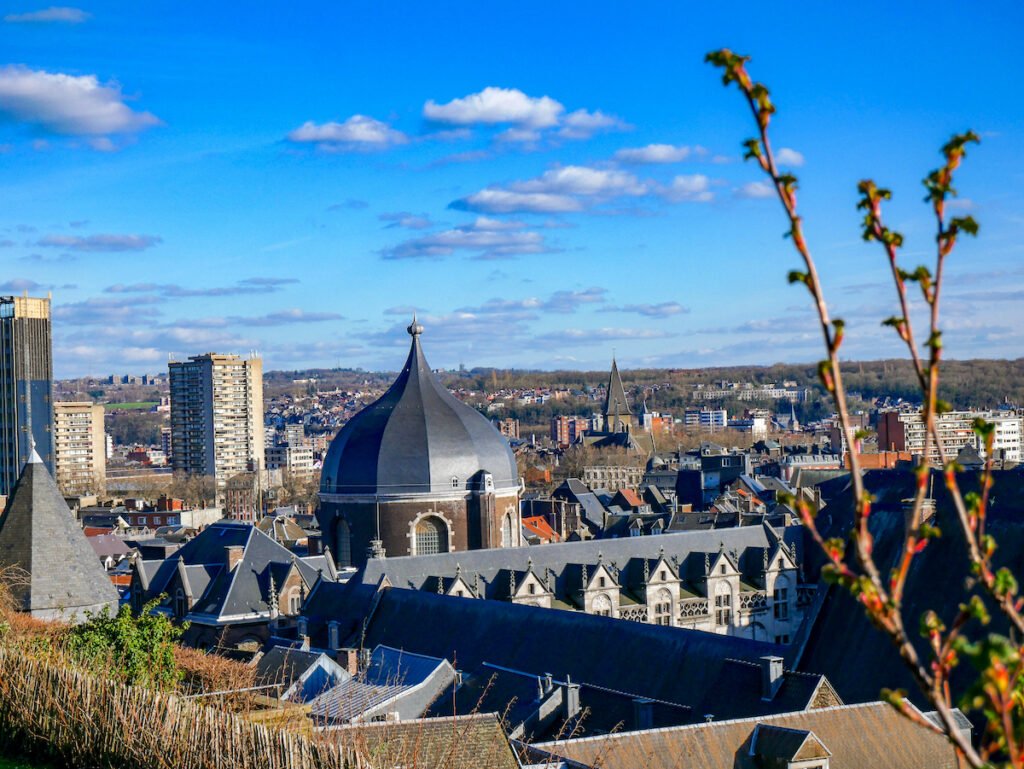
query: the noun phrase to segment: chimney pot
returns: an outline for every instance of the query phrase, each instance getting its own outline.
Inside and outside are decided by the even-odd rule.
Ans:
[[[760,658],[761,672],[761,686],[762,690],[761,695],[762,700],[771,701],[777,693],[783,681],[784,668],[783,667],[783,658],[775,656],[764,656]]]
[[[225,562],[229,571],[233,571],[237,567],[238,563],[242,560],[244,552],[244,547],[240,545],[228,545],[224,547],[225,553]]]

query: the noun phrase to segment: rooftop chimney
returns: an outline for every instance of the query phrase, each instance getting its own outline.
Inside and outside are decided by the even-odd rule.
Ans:
[[[648,699],[640,698],[633,698],[634,730],[647,730],[653,728],[653,701]]]
[[[240,545],[228,545],[224,547],[225,555],[225,562],[228,568],[228,571],[233,571],[241,560],[242,560],[244,552],[244,547]]]
[[[777,693],[783,681],[783,658],[775,656],[764,656],[760,658],[761,672],[761,698],[765,701],[771,701]]]
[[[563,701],[565,710],[565,720],[567,721],[576,717],[582,710],[580,702],[580,688],[579,684],[572,683],[567,675],[564,687],[564,697]]]

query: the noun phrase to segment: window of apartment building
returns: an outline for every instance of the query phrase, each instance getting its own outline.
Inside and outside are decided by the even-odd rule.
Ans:
[[[776,644],[787,644],[790,642],[790,638],[789,634],[784,634],[780,635],[776,635],[774,639]]]

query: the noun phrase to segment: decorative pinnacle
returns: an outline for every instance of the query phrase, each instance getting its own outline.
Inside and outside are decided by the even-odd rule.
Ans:
[[[424,331],[424,327],[417,322],[417,316],[414,312],[414,316],[411,324],[407,327],[407,331],[411,336],[416,337],[420,336]]]

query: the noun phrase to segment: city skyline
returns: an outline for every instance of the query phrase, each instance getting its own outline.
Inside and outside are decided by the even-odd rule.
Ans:
[[[688,14],[685,8],[521,4],[513,12],[453,3],[267,10],[193,4],[125,8],[110,1],[57,8],[18,0],[0,19],[0,195],[0,294],[53,295],[54,375],[164,372],[169,356],[259,350],[268,370],[337,366],[393,371],[401,367],[411,313],[418,310],[433,367],[605,368],[614,348],[624,368],[817,361],[822,345],[803,293],[786,285],[786,271],[797,266],[779,209],[755,168],[739,160],[750,117],[702,56],[723,44],[753,56],[752,73],[771,87],[780,112],[773,130],[780,157],[801,179],[801,205],[834,311],[849,322],[844,358],[901,357],[900,340],[878,323],[896,311],[886,262],[877,245],[860,242],[855,183],[868,176],[894,191],[887,219],[907,237],[906,267],[930,261],[934,238],[919,179],[939,163],[938,147],[953,133],[971,127],[983,137],[959,171],[957,207],[980,220],[980,238],[958,244],[943,299],[948,357],[1020,357],[1024,279],[1020,256],[1023,110],[1014,97],[1021,8],[1002,2],[957,17],[957,39],[943,44],[953,4],[875,9],[870,39],[850,35],[865,11],[795,3],[765,19],[752,4]]]

